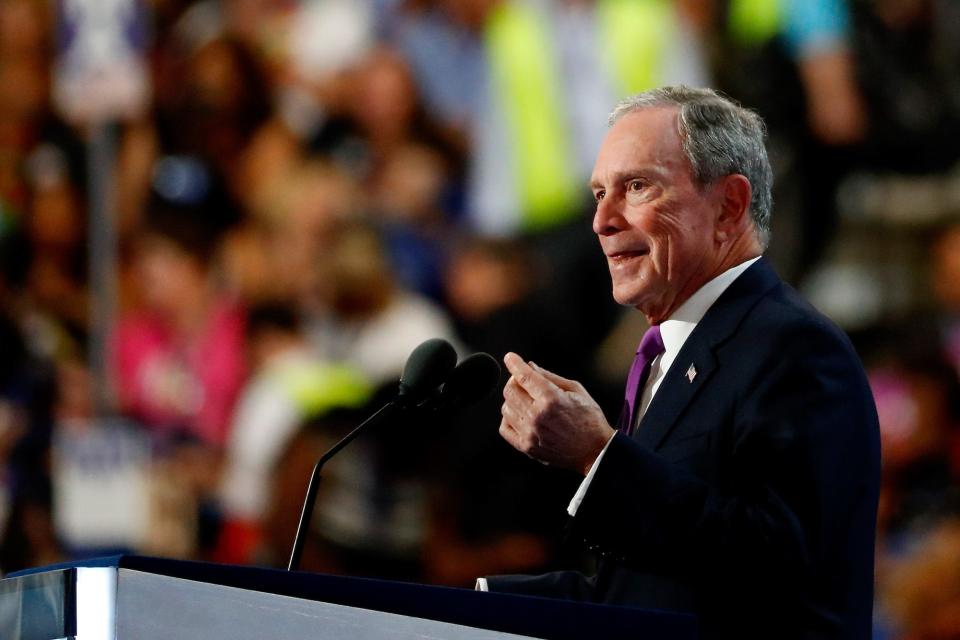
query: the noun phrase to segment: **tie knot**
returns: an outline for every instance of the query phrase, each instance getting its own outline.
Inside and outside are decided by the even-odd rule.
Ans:
[[[643,336],[636,354],[643,356],[648,363],[665,351],[665,349],[659,325],[653,325],[647,330]]]

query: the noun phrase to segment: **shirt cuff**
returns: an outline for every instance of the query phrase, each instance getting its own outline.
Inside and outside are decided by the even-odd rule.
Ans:
[[[574,495],[567,508],[567,512],[571,517],[575,516],[578,509],[585,496],[595,474],[600,462],[609,446],[616,434],[616,432],[609,439],[592,465],[590,469]]]
[[[477,578],[475,586],[475,590],[478,591],[488,592],[489,590],[488,582],[486,578],[480,577],[482,578]]]

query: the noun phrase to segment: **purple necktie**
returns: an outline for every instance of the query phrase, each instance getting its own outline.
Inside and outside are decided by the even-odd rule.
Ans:
[[[635,416],[635,411],[638,398],[638,391],[642,389],[650,373],[651,365],[654,359],[665,351],[659,325],[653,325],[644,334],[638,348],[627,379],[625,394],[625,399],[627,407],[627,422],[621,425],[621,429],[629,436],[632,432]]]

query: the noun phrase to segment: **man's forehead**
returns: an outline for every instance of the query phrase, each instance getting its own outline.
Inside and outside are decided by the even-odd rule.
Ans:
[[[686,167],[688,163],[683,150],[677,126],[679,109],[674,106],[643,107],[623,115],[609,130],[600,149],[594,171],[594,179],[600,178],[602,173],[629,168],[629,165],[641,165],[661,168],[665,170]]]

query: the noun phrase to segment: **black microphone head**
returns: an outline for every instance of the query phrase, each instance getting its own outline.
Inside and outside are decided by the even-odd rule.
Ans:
[[[487,353],[480,352],[470,355],[457,365],[441,389],[437,403],[437,408],[446,408],[455,406],[464,407],[472,405],[483,399],[496,387],[500,377],[501,370],[498,361]]]
[[[400,380],[398,398],[407,402],[417,402],[421,400],[433,391],[446,380],[456,365],[457,357],[455,350],[447,341],[437,338],[432,338],[422,343],[412,351],[406,363]]]

